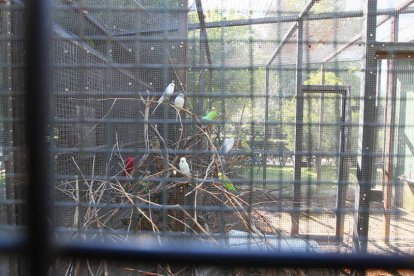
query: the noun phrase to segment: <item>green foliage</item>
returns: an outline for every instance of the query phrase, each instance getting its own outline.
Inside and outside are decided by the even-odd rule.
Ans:
[[[333,12],[337,12],[344,9],[345,5],[345,2],[341,1],[331,0],[320,0],[315,3],[310,12],[311,13]],[[295,14],[299,13],[304,7],[308,1],[304,0],[280,0],[280,5],[286,13],[290,14],[294,13]]]
[[[259,91],[264,91],[265,83],[265,69],[249,70],[234,69],[236,70],[225,69],[227,70],[213,70],[211,79],[208,71],[198,71],[188,70],[187,86],[189,91],[208,93],[225,93],[237,96],[237,93],[244,94]],[[213,64],[224,64],[224,66],[237,66],[250,64],[249,55],[249,44],[254,41],[257,32],[249,26],[239,26],[239,27],[207,29],[207,33],[209,44],[209,48]],[[263,117],[263,102],[261,100],[256,100],[253,106],[251,99],[245,97],[241,98],[236,97],[231,100],[222,101],[218,98],[211,98],[205,97],[203,100],[204,106],[204,110],[208,110],[213,106],[221,113],[225,113],[225,120],[239,120],[241,115],[242,110],[244,110],[244,118],[249,119],[253,117]],[[190,64],[199,64],[200,48],[200,31],[189,32],[189,39],[194,42],[189,44],[189,54]],[[206,11],[206,20],[211,21],[241,19],[247,19],[246,15],[242,15],[234,10],[226,11],[225,19],[219,9]],[[189,13],[189,22],[198,23],[198,16],[195,10]],[[204,86],[200,87],[200,74],[204,74],[205,79]],[[192,106],[199,106],[197,102],[201,99],[193,98]],[[228,125],[230,127],[226,131],[235,131],[234,126]],[[255,58],[262,53],[254,52]],[[207,65],[207,59],[205,56],[205,62]]]
[[[0,186],[2,186],[6,184],[6,176],[5,172],[0,171]]]
[[[331,72],[327,71],[329,72],[324,72],[324,84],[329,85],[343,85],[343,80],[337,76],[336,77],[335,73]],[[322,84],[322,71],[320,70],[314,73],[309,73],[308,78],[304,83],[306,85],[317,85]]]
[[[235,98],[222,100],[218,98],[204,98],[204,111],[214,107],[223,114],[226,121],[239,121],[242,111],[244,121],[263,121],[265,100],[263,97],[255,97],[253,101],[248,97],[237,97],[237,93],[244,94],[262,95],[265,91],[266,78],[264,69],[246,70],[232,70],[226,67],[226,70],[213,70],[211,79],[208,71],[194,70],[189,69],[187,81],[189,91],[209,93],[223,93],[236,96]],[[293,150],[295,141],[296,103],[295,93],[294,70],[287,70],[283,66],[284,73],[273,72],[270,83],[269,121],[276,121],[281,122],[280,126],[273,130],[270,139],[275,141],[274,149],[282,151]],[[212,60],[214,65],[234,66],[249,65],[251,61],[249,57],[250,52],[249,45],[257,38],[264,37],[262,32],[251,26],[239,26],[235,27],[207,29],[207,33]],[[329,63],[324,75],[324,84],[331,85],[349,85],[355,93],[359,93],[359,63],[355,62],[339,66],[344,70],[337,74],[329,70]],[[316,125],[304,128],[304,147],[312,146],[313,151],[318,138],[317,125],[319,121],[319,107],[318,100],[309,99],[304,110],[307,115],[306,122]],[[247,15],[231,10],[223,13],[220,9],[206,11],[206,21],[215,21],[239,19],[248,19]],[[189,64],[199,65],[200,48],[199,44],[200,34],[197,30],[189,32]],[[338,99],[327,97],[325,103],[327,107],[323,116],[324,122],[334,123],[338,121]],[[339,11],[344,8],[343,4],[337,3],[333,0],[323,0],[316,2],[310,13]],[[322,146],[324,150],[335,150],[337,137],[336,129],[332,128],[324,132]],[[222,131],[233,133],[240,127],[241,138],[249,140],[251,128],[247,125],[226,124]],[[307,1],[293,0],[295,1],[282,0],[281,5],[284,11],[300,11]],[[316,71],[308,75],[303,84],[307,85],[314,85],[321,84],[322,71]],[[254,140],[256,142],[264,139],[264,128],[258,124],[255,128]],[[269,53],[257,51],[254,47],[253,62],[267,58]],[[190,11],[189,16],[189,22],[198,24],[198,16],[196,11]],[[204,87],[200,87],[200,76],[204,72],[205,82]],[[313,141],[312,145],[306,145],[309,137]],[[321,24],[321,29],[326,22],[315,22],[311,24]],[[311,66],[312,70],[319,68],[317,64]],[[283,135],[283,139],[277,138],[276,135]],[[193,102],[192,106],[199,106],[197,102]],[[198,101],[198,98],[194,97],[194,101]]]

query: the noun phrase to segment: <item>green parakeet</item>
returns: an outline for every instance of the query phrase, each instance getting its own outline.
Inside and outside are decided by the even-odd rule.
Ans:
[[[218,179],[223,182],[223,187],[228,191],[234,193],[238,191],[231,181],[226,175],[223,175],[220,171],[218,174]]]
[[[241,147],[245,152],[249,152],[251,151],[251,147],[250,146],[247,142],[248,141],[242,140],[241,143]]]
[[[212,121],[217,119],[219,114],[217,110],[214,107],[212,110],[206,113],[207,114],[202,117],[202,120],[208,121]]]

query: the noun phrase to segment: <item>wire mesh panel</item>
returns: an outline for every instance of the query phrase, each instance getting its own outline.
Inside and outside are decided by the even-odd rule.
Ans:
[[[56,14],[54,64],[56,68],[55,83],[55,122],[53,131],[56,157],[56,227],[66,237],[100,233],[114,239],[133,238],[143,242],[152,233],[175,237],[192,236],[240,247],[244,243],[261,248],[260,237],[271,240],[267,246],[291,250],[348,252],[353,246],[352,236],[357,223],[351,218],[360,211],[353,208],[358,177],[357,167],[359,114],[361,81],[360,76],[364,45],[360,36],[362,16],[342,16],[340,12],[359,11],[352,1],[321,3],[286,3],[282,1],[268,2],[262,6],[246,1],[236,8],[219,1],[214,4],[181,1],[137,2],[119,3],[115,1],[60,2]],[[307,85],[322,85],[344,87],[347,93],[308,93],[301,88]],[[331,13],[329,17],[322,20],[280,20],[277,16],[302,15],[304,11],[312,15]],[[382,234],[378,228],[370,230],[373,251]],[[385,139],[373,154],[386,160]],[[273,23],[254,25],[256,18],[266,18],[276,16]],[[382,185],[380,169],[371,183],[374,190]],[[374,217],[384,215],[379,204],[374,202],[371,211]],[[384,135],[379,127],[375,139],[380,142]],[[174,88],[172,94],[166,95],[171,84]],[[179,104],[180,97],[184,97],[184,107]],[[401,220],[398,214],[392,217],[396,222]],[[383,107],[390,104],[384,96]]]
[[[25,161],[27,157],[25,150],[25,128],[26,102],[24,98],[24,85],[22,81],[24,74],[24,45],[23,36],[24,32],[23,21],[24,20],[22,6],[12,1],[5,1],[0,4],[0,24],[2,39],[0,43],[1,76],[0,81],[0,202],[0,214],[1,232],[12,239],[19,234],[21,229],[26,223],[26,212],[25,203],[27,187],[26,183],[27,179],[27,164]],[[15,255],[2,258],[0,268],[2,274],[16,274],[21,270],[18,266],[18,260]]]
[[[50,145],[53,162],[53,230],[58,243],[73,242],[80,244],[111,242],[129,249],[132,244],[145,249],[164,246],[171,249],[215,247],[245,252],[269,252],[297,256],[344,253],[413,254],[411,233],[414,228],[413,205],[413,118],[409,112],[413,104],[413,66],[414,48],[409,28],[413,20],[410,1],[369,1],[365,4],[354,0],[332,1],[274,1],[102,0],[59,1],[53,1],[51,111],[47,141]],[[22,225],[25,220],[21,203],[25,202],[24,175],[26,163],[23,149],[24,81],[21,67],[24,55],[22,40],[22,3],[14,1],[1,4],[1,30],[0,49],[1,67],[0,198],[4,204],[0,206],[1,225]],[[276,271],[184,266],[173,263],[157,265],[122,263],[64,256],[54,263],[54,274],[70,275],[122,273],[194,274],[213,275],[230,273],[239,274],[339,274],[347,271],[332,270],[310,271],[289,269]],[[18,267],[12,259],[10,269]]]

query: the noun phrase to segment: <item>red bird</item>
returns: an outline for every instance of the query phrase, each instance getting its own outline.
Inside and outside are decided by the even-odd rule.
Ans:
[[[129,176],[132,171],[134,167],[134,158],[132,157],[127,157],[124,163],[124,168],[122,172],[122,176]]]

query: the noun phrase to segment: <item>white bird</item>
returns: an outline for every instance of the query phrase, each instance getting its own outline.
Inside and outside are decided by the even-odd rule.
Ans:
[[[175,84],[174,79],[166,88],[163,93],[159,100],[157,101],[158,103],[156,107],[154,109],[152,113],[153,114],[161,103],[163,103],[164,100],[167,99],[172,96],[174,92]]]
[[[180,173],[187,176],[191,176],[189,165],[187,162],[185,157],[182,157],[181,156],[179,165]]]
[[[185,99],[185,95],[183,93],[179,93],[175,99],[174,102],[174,106],[179,109],[182,109],[184,107]]]
[[[185,95],[183,93],[179,93],[177,97],[175,98],[174,102],[174,106],[175,106],[177,110],[176,117],[176,122],[180,116],[180,120],[181,122],[180,110],[184,107],[185,99]]]
[[[225,154],[226,154],[233,148],[235,141],[235,139],[233,138],[226,138],[226,140],[225,138],[222,146],[222,149],[224,153]]]

